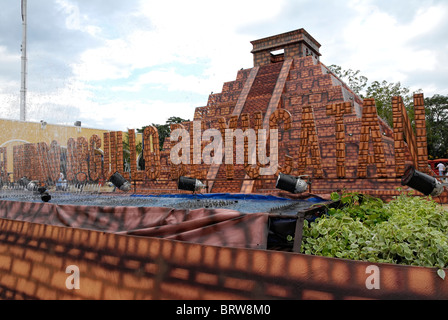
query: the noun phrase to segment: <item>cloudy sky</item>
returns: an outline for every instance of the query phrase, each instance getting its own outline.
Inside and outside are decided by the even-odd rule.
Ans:
[[[86,127],[125,131],[129,128],[138,128],[153,123],[164,123],[171,115],[192,119],[195,107],[205,106],[210,92],[221,92],[223,82],[235,80],[238,69],[253,67],[250,41],[304,27],[321,44],[322,62],[327,65],[338,64],[344,69],[358,70],[371,81],[399,82],[413,90],[422,89],[425,95],[448,94],[448,1],[442,0],[217,0],[28,0],[28,120],[71,125],[78,120]],[[0,118],[19,119],[22,23],[21,16],[21,0],[0,0]]]

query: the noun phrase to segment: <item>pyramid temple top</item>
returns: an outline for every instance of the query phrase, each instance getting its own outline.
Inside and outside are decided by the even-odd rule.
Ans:
[[[320,45],[305,29],[301,28],[301,29],[296,30],[268,37],[257,40],[251,41],[253,48],[252,52],[254,56],[254,66],[259,66],[282,61],[287,58],[291,58],[295,56],[301,57],[313,55],[318,60],[321,55],[319,52]]]

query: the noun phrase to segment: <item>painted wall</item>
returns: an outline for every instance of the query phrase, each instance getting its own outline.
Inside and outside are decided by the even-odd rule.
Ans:
[[[221,247],[147,237],[128,236],[75,228],[70,228],[0,219],[0,299],[172,299],[204,300],[211,299],[373,299],[448,299],[448,290],[446,284],[437,274],[437,268],[416,267],[388,264],[382,264],[321,257],[287,252]]]
[[[88,138],[95,134],[102,137],[104,132],[108,132],[110,130],[89,128],[66,125],[47,124],[45,125],[39,122],[28,122],[16,120],[0,119],[0,148],[7,147],[7,171],[13,173],[13,146],[20,145],[26,143],[35,143],[46,142],[49,146],[53,140],[57,140],[60,146],[66,148],[67,146],[67,141],[71,138],[85,137]]]

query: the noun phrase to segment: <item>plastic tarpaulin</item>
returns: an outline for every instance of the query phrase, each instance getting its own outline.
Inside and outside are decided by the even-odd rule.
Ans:
[[[211,194],[194,194],[190,195],[186,194],[178,194],[156,195],[131,195],[131,197],[145,197],[149,198],[153,197],[160,198],[174,198],[197,199],[238,200],[247,200],[280,201],[289,201],[292,199],[305,199],[310,202],[317,203],[324,201],[323,197],[317,196],[311,196],[307,194],[306,198],[303,196],[299,196],[286,194],[287,198],[284,194],[280,194],[283,196],[272,195],[252,194],[244,194],[222,193],[213,193]]]
[[[161,207],[87,206],[61,205],[46,203],[8,201],[2,200],[0,204],[0,218],[24,221],[36,223],[85,229],[138,236],[167,238],[168,239],[211,245],[246,248],[265,249],[267,244],[268,224],[268,213],[253,213],[247,214],[227,209],[198,209],[192,210]]]

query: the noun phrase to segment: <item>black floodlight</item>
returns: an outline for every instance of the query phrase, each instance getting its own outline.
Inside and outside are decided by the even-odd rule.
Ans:
[[[115,172],[110,178],[109,180],[114,186],[118,188],[122,191],[126,192],[130,190],[131,189],[131,185],[119,172]]]
[[[49,202],[51,199],[51,195],[50,195],[45,187],[39,187],[37,190],[37,191],[40,195],[43,202]]]
[[[444,189],[444,185],[435,178],[426,174],[416,170],[413,166],[409,165],[406,169],[401,181],[401,185],[410,187],[422,193],[427,196],[431,195],[433,197],[437,197],[442,193]]]
[[[41,200],[44,202],[49,202],[51,199],[51,195],[47,192],[45,192],[41,194]]]
[[[193,192],[201,190],[203,188],[205,188],[205,185],[200,181],[194,178],[191,178],[182,176],[179,178],[178,185],[178,189],[181,190],[191,191]]]
[[[302,193],[307,191],[308,189],[308,182],[302,179],[304,176],[295,177],[293,176],[280,173],[277,180],[276,184],[276,188],[296,194],[297,193]]]

